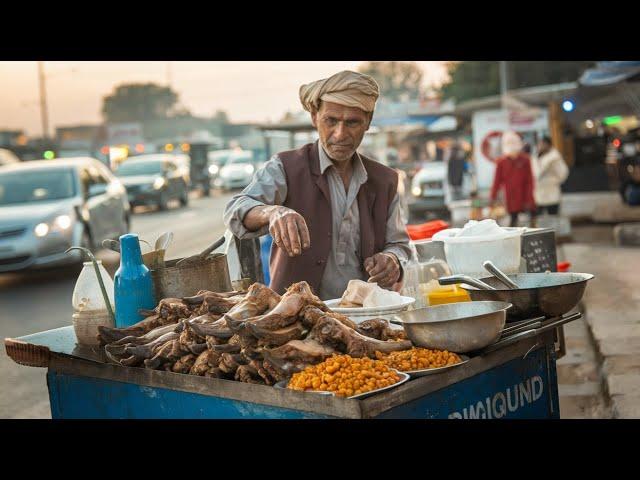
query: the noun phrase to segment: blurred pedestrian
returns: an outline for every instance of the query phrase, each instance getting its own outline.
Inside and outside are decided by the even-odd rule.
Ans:
[[[494,179],[490,195],[491,207],[495,208],[497,201],[497,194],[504,188],[504,196],[507,210],[510,215],[510,227],[517,226],[518,214],[528,212],[531,218],[531,227],[535,226],[536,209],[534,197],[534,182],[530,157],[522,151],[523,145],[521,138],[516,132],[508,131],[502,135],[502,155],[496,161],[496,167]]]
[[[450,200],[455,201],[462,199],[462,188],[466,163],[466,155],[458,141],[453,141],[446,163],[447,165],[447,182],[450,193]]]
[[[536,181],[534,195],[535,201],[538,208],[538,214],[547,213],[551,215],[558,215],[561,198],[561,186],[566,180],[569,174],[569,170],[567,165],[559,151],[553,147],[551,140],[548,136],[544,136],[538,143],[538,156],[532,160],[532,166]]]

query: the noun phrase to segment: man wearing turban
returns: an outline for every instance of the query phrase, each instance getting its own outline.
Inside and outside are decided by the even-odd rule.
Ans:
[[[378,283],[380,287],[398,289],[402,278],[403,266],[410,256],[409,239],[401,217],[397,190],[398,176],[395,171],[356,152],[371,122],[379,90],[377,83],[370,76],[350,71],[342,71],[330,77],[301,86],[299,94],[302,105],[310,113],[313,126],[317,129],[319,140],[295,150],[281,152],[272,157],[256,174],[250,185],[231,199],[224,212],[225,225],[239,238],[251,238],[271,233],[274,240],[270,260],[271,287],[281,294],[292,282],[307,281],[322,299],[340,298],[351,279],[359,279]]]

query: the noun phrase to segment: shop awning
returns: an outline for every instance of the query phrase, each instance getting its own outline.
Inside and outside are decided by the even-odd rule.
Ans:
[[[584,86],[603,86],[610,85],[629,80],[640,80],[640,61],[606,61],[597,63],[596,68],[589,69],[585,71],[579,80],[580,84]]]

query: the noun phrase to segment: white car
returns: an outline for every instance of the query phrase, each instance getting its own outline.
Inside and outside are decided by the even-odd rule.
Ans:
[[[443,162],[427,162],[422,167],[414,176],[411,183],[411,199],[409,202],[409,210],[413,213],[423,213],[429,211],[441,213],[447,211],[445,196],[445,185],[447,173],[446,164]]]
[[[76,251],[66,255],[66,250],[72,246],[81,246],[96,250],[103,239],[116,239],[129,231],[131,211],[125,188],[101,162],[91,157],[72,158],[22,162],[0,167],[0,272],[61,266],[81,261],[81,255]]]
[[[218,173],[213,182],[215,188],[230,189],[244,188],[250,184],[254,174],[259,167],[258,162],[254,159],[253,152],[249,151],[242,151],[232,153],[223,165],[219,167]]]

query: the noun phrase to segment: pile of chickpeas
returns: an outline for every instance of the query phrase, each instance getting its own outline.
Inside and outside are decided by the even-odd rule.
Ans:
[[[376,352],[376,358],[380,360],[390,367],[402,371],[407,371],[422,370],[432,368],[437,368],[460,363],[461,359],[457,354],[444,350],[436,350],[414,347],[408,350],[394,352],[387,354]]]
[[[288,388],[303,391],[328,391],[342,397],[348,397],[372,391],[392,385],[400,380],[400,376],[382,361],[365,358],[354,358],[348,355],[334,355],[321,363],[307,368],[301,372],[294,374],[288,384]]]

